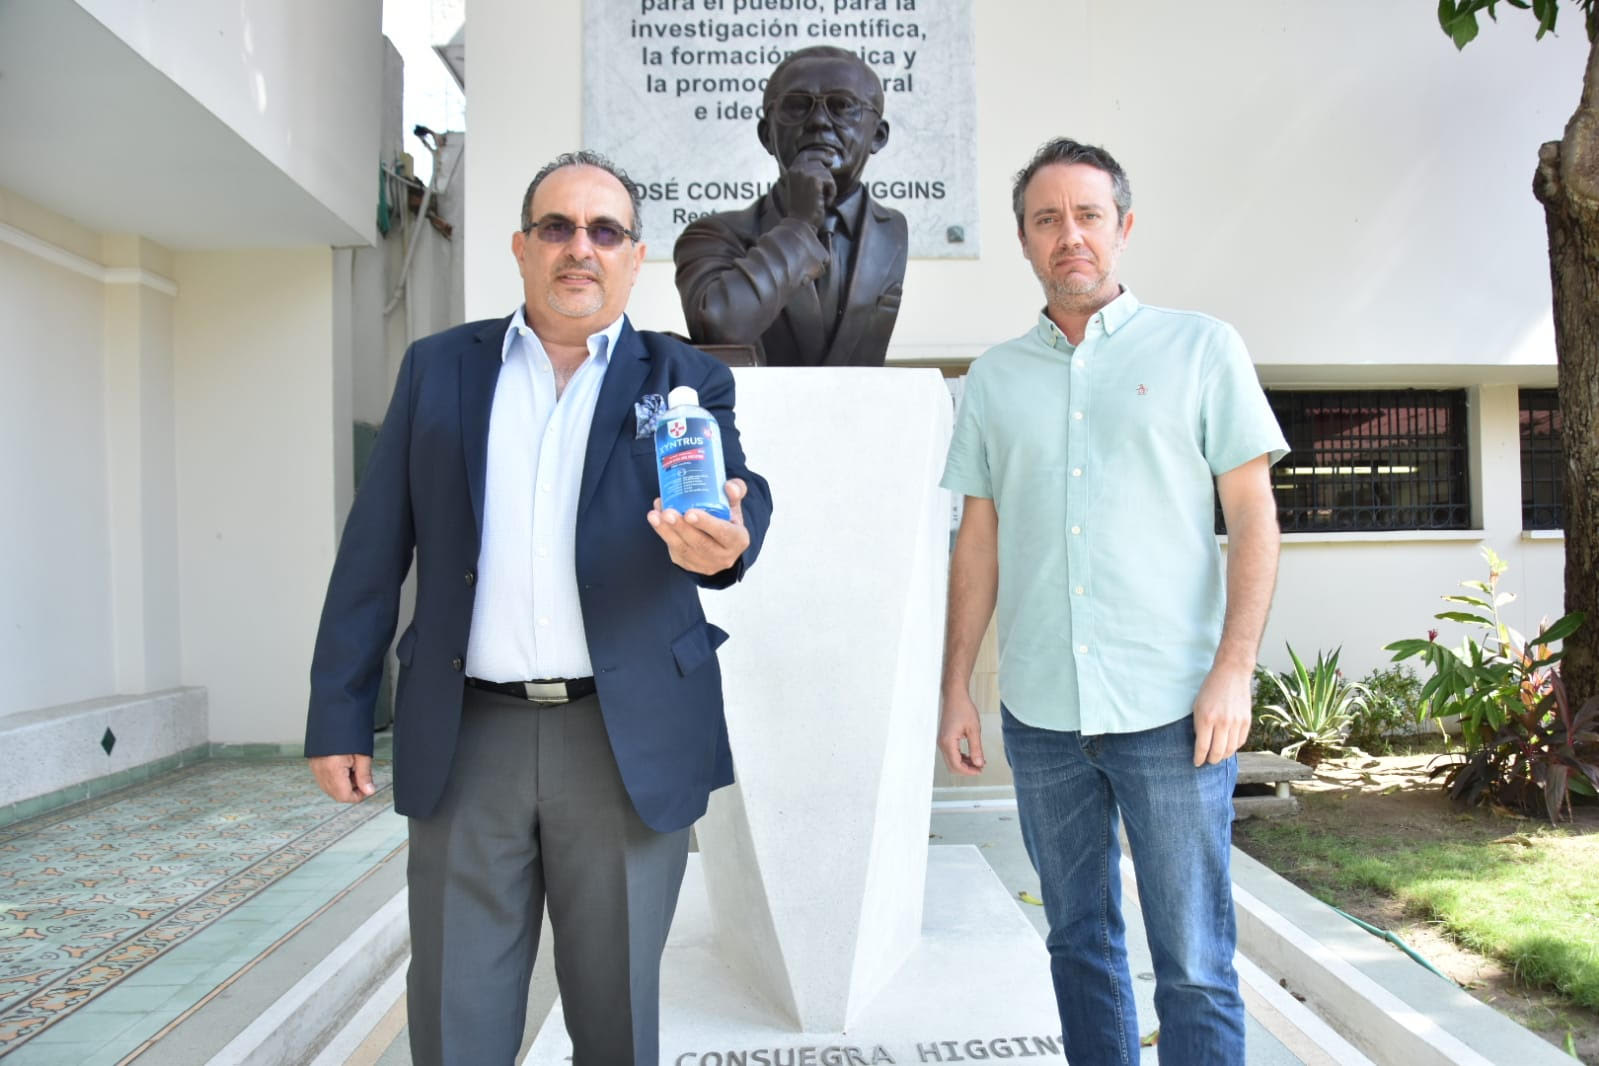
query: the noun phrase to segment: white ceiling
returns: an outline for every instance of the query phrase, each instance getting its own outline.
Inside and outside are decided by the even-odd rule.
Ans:
[[[0,1],[0,186],[96,230],[139,234],[176,250],[364,244],[365,240],[202,106],[71,0]]]

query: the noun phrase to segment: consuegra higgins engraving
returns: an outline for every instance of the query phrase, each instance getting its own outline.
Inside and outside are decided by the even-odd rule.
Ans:
[[[894,1051],[883,1045],[863,1046],[840,1045],[745,1049],[701,1052],[689,1051],[678,1054],[673,1066],[873,1066],[880,1063],[939,1063],[1018,1058],[1060,1058],[1062,1054],[1059,1036],[1012,1036],[1002,1037],[917,1042],[911,1052],[902,1047]]]

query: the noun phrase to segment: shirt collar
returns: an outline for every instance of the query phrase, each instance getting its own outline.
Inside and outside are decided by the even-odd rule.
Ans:
[[[1140,306],[1139,302],[1131,290],[1124,287],[1119,295],[1097,313],[1101,324],[1107,334],[1113,334],[1135,315]]]
[[[602,366],[608,364],[610,354],[614,348],[626,319],[625,314],[620,316],[603,330],[590,335],[587,339],[589,354]],[[503,364],[509,356],[513,345],[525,337],[530,343],[538,339],[525,319],[525,305],[519,305],[512,317],[503,339],[501,357]]]
[[[1136,313],[1141,305],[1132,291],[1124,287],[1119,295],[1089,319],[1090,328],[1096,320],[1106,335],[1112,335],[1130,320]],[[1038,330],[1041,340],[1048,345],[1070,351],[1074,347],[1051,319],[1047,307],[1040,310],[1038,318]]]

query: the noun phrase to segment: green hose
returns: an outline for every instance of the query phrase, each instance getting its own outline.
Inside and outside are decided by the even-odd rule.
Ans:
[[[1372,934],[1394,945],[1415,961],[1430,971],[1458,987],[1458,983],[1440,970],[1412,948],[1401,938],[1393,933],[1373,925],[1338,908],[1331,908],[1337,913]]]

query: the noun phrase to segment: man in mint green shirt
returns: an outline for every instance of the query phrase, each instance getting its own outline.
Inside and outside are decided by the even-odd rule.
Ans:
[[[952,560],[939,747],[952,771],[975,775],[986,763],[969,682],[978,647],[997,603],[1003,726],[1025,844],[1039,874],[1051,931],[1046,939],[1069,1062],[1135,1063],[1140,1053],[1120,906],[1118,820],[1126,823],[1155,970],[1162,1064],[1243,1064],[1244,1013],[1231,960],[1236,942],[1228,862],[1236,751],[1250,730],[1250,681],[1275,579],[1279,537],[1268,468],[1288,451],[1237,331],[1208,315],[1144,306],[1117,281],[1117,264],[1133,224],[1127,175],[1105,150],[1061,138],[1044,146],[1014,182],[1013,201],[1022,248],[1044,288],[1046,306],[1033,330],[982,355],[968,375],[942,484],[966,499]],[[1214,532],[1213,494],[1219,496],[1229,534],[1225,578]]]

